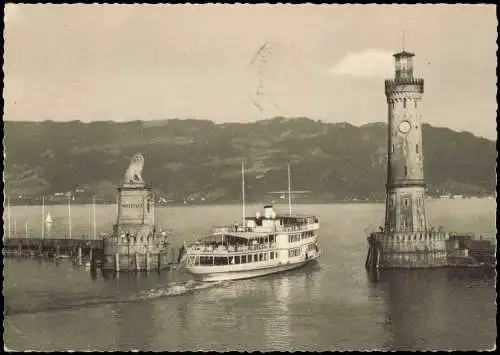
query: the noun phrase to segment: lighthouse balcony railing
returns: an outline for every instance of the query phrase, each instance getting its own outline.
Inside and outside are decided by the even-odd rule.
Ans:
[[[419,87],[420,88],[420,92],[423,93],[424,89],[424,79],[420,78],[406,77],[400,77],[402,78],[395,79],[391,79],[385,80],[385,89],[386,93],[390,93],[394,88],[395,86],[402,85],[414,85]]]
[[[424,231],[420,232],[402,231],[389,231],[385,232],[374,232],[368,237],[380,242],[405,241],[426,241],[449,240],[449,233],[442,231]]]

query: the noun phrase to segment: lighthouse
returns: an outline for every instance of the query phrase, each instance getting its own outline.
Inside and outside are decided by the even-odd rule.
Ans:
[[[447,256],[446,241],[449,236],[440,230],[429,229],[425,206],[425,195],[424,162],[422,132],[422,115],[420,109],[424,92],[424,80],[414,76],[413,65],[414,54],[404,50],[394,54],[395,73],[393,78],[385,81],[385,92],[388,108],[388,143],[385,218],[384,228],[377,232],[371,233],[368,238],[369,244],[366,266],[380,268],[438,267],[447,265]]]
[[[413,74],[413,60],[414,54],[404,51],[394,54],[395,62],[395,77],[385,81],[385,91],[388,107],[388,166],[387,173],[385,230],[392,232],[427,232],[427,223],[425,209],[425,186],[423,162],[422,131],[422,117],[419,107],[423,97],[424,89],[424,80],[420,78],[415,78]]]

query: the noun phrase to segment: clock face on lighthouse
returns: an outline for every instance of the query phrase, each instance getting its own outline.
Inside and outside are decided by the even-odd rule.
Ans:
[[[404,133],[408,133],[410,131],[411,127],[410,123],[407,121],[403,121],[399,124],[399,128],[400,132]]]

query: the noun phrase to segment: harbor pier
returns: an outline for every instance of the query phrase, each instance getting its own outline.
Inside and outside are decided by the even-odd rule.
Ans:
[[[78,265],[90,265],[94,267],[100,267],[103,263],[105,259],[104,250],[104,239],[69,238],[43,238],[32,236],[28,238],[24,237],[6,238],[3,241],[3,253],[4,257],[39,257],[51,259],[71,259]],[[182,248],[169,248],[169,252],[159,253],[136,253],[133,244],[127,247],[128,253],[117,253],[117,262],[113,260],[115,268],[107,268],[111,271],[122,271],[124,270],[133,271],[158,270],[169,268],[175,268],[178,264],[178,257]],[[118,270],[116,268],[118,264]]]
[[[103,247],[103,239],[94,239],[40,238],[32,237],[26,238],[5,238],[3,241],[3,254],[6,256],[21,256],[23,257],[30,256],[56,258],[74,258],[81,264],[87,261],[95,260],[96,261],[102,259]]]
[[[144,160],[143,156],[138,152],[132,159],[126,172],[122,186],[118,187],[118,213],[116,222],[110,235],[97,234],[96,223],[95,196],[92,201],[93,233],[92,239],[83,237],[77,238],[72,237],[71,208],[71,195],[68,196],[68,237],[56,238],[52,237],[50,232],[53,221],[49,213],[45,215],[45,204],[42,196],[42,228],[40,236],[29,234],[27,223],[25,227],[25,236],[19,236],[15,227],[13,238],[11,234],[11,222],[10,202],[6,203],[8,207],[7,229],[3,239],[3,255],[8,256],[21,256],[57,258],[71,258],[79,265],[100,266],[103,270],[116,272],[158,270],[175,267],[178,263],[180,251],[170,248],[166,231],[158,230],[155,224],[155,210],[154,195],[151,188],[147,187],[143,181],[141,176]]]

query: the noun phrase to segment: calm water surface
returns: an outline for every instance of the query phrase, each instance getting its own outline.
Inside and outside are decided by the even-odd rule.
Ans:
[[[370,225],[375,229],[382,221],[385,206],[378,204],[337,204],[333,205],[296,205],[296,212],[316,214],[320,217],[322,256],[319,262],[294,271],[247,280],[206,284],[193,281],[190,276],[180,271],[143,274],[123,274],[118,277],[108,277],[82,269],[74,268],[70,261],[55,262],[32,259],[4,258],[4,341],[7,348],[18,350],[131,350],[284,350],[447,349],[466,350],[491,349],[495,343],[496,333],[495,274],[477,269],[464,270],[448,269],[401,271],[367,274],[364,268],[366,252],[365,229]],[[495,200],[430,201],[427,206],[432,225],[440,225],[449,230],[473,230],[480,234],[495,235]],[[157,209],[158,221],[173,232],[173,242],[176,246],[215,225],[226,224],[238,219],[241,208],[237,206],[169,207]],[[15,218],[19,235],[26,222],[30,233],[35,233],[40,220],[40,207],[14,206],[11,210],[11,230]],[[91,234],[91,206],[72,206],[73,235]],[[64,236],[67,232],[67,206],[45,206],[54,218],[53,235]],[[109,232],[116,215],[114,206],[97,206],[98,231]],[[256,213],[260,206],[247,206],[248,213]],[[278,211],[287,211],[287,206],[277,206]]]

